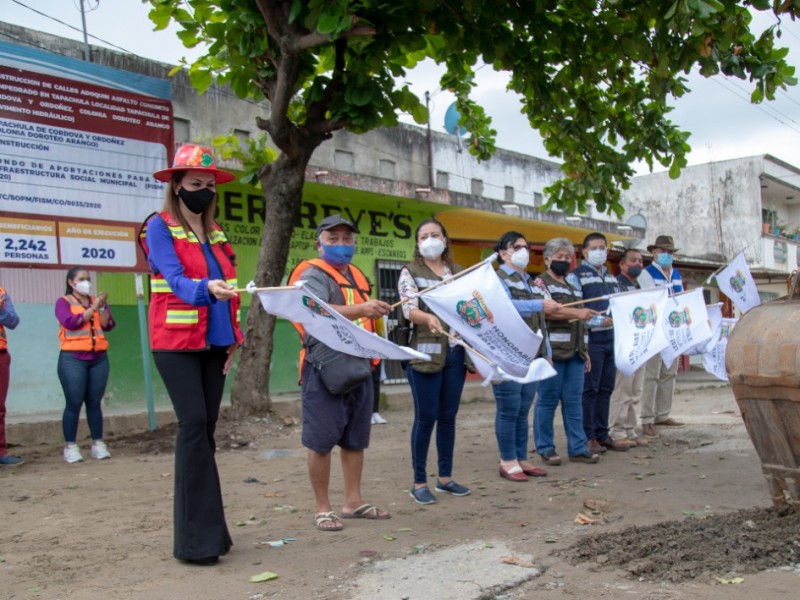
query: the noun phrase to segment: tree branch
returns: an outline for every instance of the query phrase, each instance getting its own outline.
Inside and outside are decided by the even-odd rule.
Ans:
[[[316,32],[312,32],[298,38],[295,42],[294,50],[300,51],[319,46],[325,45],[331,42],[330,36]],[[374,35],[378,32],[373,26],[357,26],[341,34],[338,39],[345,39],[357,36],[369,36]]]

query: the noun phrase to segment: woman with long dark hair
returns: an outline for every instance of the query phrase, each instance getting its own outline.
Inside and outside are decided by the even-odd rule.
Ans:
[[[234,180],[234,174],[217,168],[210,150],[190,143],[177,150],[172,167],[156,172],[153,177],[168,184],[163,211],[150,216],[143,226],[144,248],[152,270],[149,314],[150,342],[155,363],[166,387],[178,419],[175,455],[174,534],[174,557],[200,566],[215,564],[233,544],[225,520],[219,477],[215,460],[215,432],[226,375],[231,368],[236,348],[243,342],[239,321],[239,297],[234,291],[236,284],[235,256],[223,232],[214,219],[217,198],[216,185]]]

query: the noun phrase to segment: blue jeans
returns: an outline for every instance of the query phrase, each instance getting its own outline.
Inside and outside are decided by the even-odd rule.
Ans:
[[[455,439],[455,423],[466,375],[465,352],[462,346],[447,347],[445,366],[437,373],[422,373],[415,371],[410,363],[405,366],[414,402],[414,420],[411,433],[412,462],[414,473],[414,483],[423,484],[427,482],[427,457],[434,426],[436,426],[436,440],[438,459],[438,477],[451,477]]]
[[[609,421],[610,398],[615,386],[616,370],[613,340],[593,341],[590,333],[590,339],[588,350],[591,363],[591,370],[585,377],[582,397],[584,431],[587,439],[594,439],[598,441],[606,441],[609,437],[608,425]]]
[[[501,461],[527,460],[528,454],[528,417],[534,397],[539,386],[539,382],[523,384],[511,381],[506,381],[492,386],[497,406],[495,422],[495,430]]]
[[[57,367],[57,373],[65,395],[66,404],[62,419],[62,426],[64,438],[67,443],[76,443],[78,425],[82,406],[86,404],[86,416],[92,439],[97,440],[103,438],[102,402],[109,374],[109,363],[106,353],[94,360],[81,360],[75,357],[73,353],[62,351],[59,356]]]
[[[588,452],[587,441],[583,427],[582,396],[585,362],[576,354],[572,359],[564,361],[554,360],[555,376],[541,381],[539,387],[539,398],[534,409],[534,439],[537,453],[541,454],[555,450],[554,443],[554,422],[555,412],[560,400],[563,421],[567,442],[568,456],[574,456]]]

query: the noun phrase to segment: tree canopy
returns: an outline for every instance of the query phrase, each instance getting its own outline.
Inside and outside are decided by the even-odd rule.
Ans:
[[[183,30],[178,34],[186,46],[208,43],[208,53],[188,65],[192,84],[201,92],[216,78],[243,98],[270,99],[273,114],[261,124],[281,151],[320,140],[341,127],[356,133],[397,124],[399,111],[411,114],[418,123],[426,122],[425,106],[401,81],[419,61],[429,58],[447,68],[439,85],[455,93],[471,153],[484,160],[493,153],[495,132],[483,108],[471,100],[476,68],[486,64],[510,74],[509,88],[520,95],[521,106],[552,156],[562,159],[565,178],[546,190],[553,202],[568,211],[584,209],[587,200],[596,200],[599,209],[620,212],[620,189],[626,187],[635,161],[669,166],[674,177],[685,164],[688,134],[668,121],[669,101],[688,92],[685,75],[694,69],[707,76],[721,74],[753,82],[752,101],[773,98],[776,89],[795,84],[794,68],[786,63],[787,50],[775,45],[781,22],[759,34],[750,30],[751,10],[771,10],[778,16],[794,17],[800,2],[775,0],[677,0],[665,3],[624,0],[519,0],[511,2],[488,0],[284,0],[152,0],[151,20],[161,29],[173,19]]]

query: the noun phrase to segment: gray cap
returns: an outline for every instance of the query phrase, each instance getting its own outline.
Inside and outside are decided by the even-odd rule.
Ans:
[[[317,238],[321,232],[329,230],[335,227],[343,225],[348,227],[355,233],[359,233],[357,228],[354,223],[338,214],[333,214],[321,220],[316,231]]]

